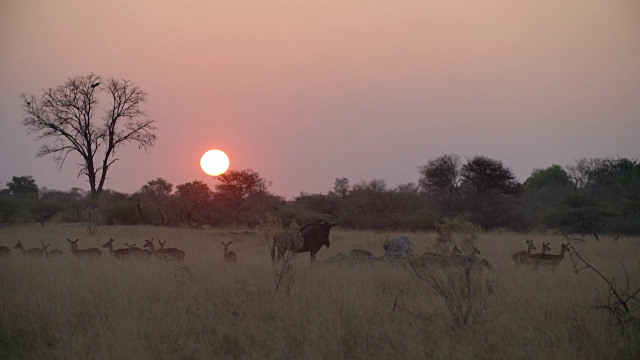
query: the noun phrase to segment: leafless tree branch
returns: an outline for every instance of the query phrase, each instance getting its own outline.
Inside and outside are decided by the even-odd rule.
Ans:
[[[154,145],[156,139],[154,121],[148,117],[141,107],[146,100],[146,93],[130,81],[111,78],[104,80],[98,75],[91,74],[68,79],[66,83],[55,88],[43,90],[42,96],[27,94],[21,94],[23,117],[22,124],[26,127],[28,135],[35,135],[36,140],[51,140],[52,143],[42,145],[36,154],[37,158],[51,154],[60,171],[70,153],[76,153],[83,159],[77,165],[79,171],[78,176],[87,176],[92,196],[96,197],[101,193],[110,167],[118,159],[113,156],[119,147],[128,143],[137,143],[139,148],[146,151]],[[102,110],[104,114],[102,122],[96,120],[99,102],[99,96],[104,92],[109,99],[107,108]]]

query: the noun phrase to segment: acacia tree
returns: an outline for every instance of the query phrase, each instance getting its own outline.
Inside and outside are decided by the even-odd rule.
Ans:
[[[135,195],[138,199],[137,207],[143,222],[146,223],[150,221],[144,213],[150,212],[159,216],[156,222],[165,226],[166,220],[163,211],[166,213],[170,207],[171,195],[173,191],[173,185],[163,178],[158,177],[157,179],[151,180],[144,185],[142,187]],[[147,211],[143,211],[144,208]]]
[[[32,176],[13,176],[12,181],[5,183],[10,193],[16,196],[20,197],[24,197],[37,198],[39,194],[39,189],[35,181]]]
[[[215,185],[216,192],[215,197],[216,209],[221,216],[220,217],[222,222],[234,222],[252,227],[258,223],[258,219],[262,217],[267,210],[276,210],[282,206],[282,199],[272,195],[267,192],[270,182],[261,177],[257,171],[250,169],[244,169],[242,170],[230,170],[216,177],[220,184]]]
[[[77,165],[79,170],[78,177],[86,176],[89,183],[91,196],[95,201],[103,189],[109,168],[119,159],[115,157],[116,150],[127,143],[135,143],[144,151],[153,146],[156,139],[154,121],[148,117],[141,107],[146,100],[147,94],[129,80],[103,79],[98,75],[91,74],[68,79],[66,83],[55,88],[44,89],[42,95],[21,94],[23,117],[22,123],[27,129],[29,135],[35,135],[38,140],[45,139],[53,141],[41,146],[36,156],[41,157],[52,154],[60,172],[68,155],[74,153],[80,156],[81,160]],[[105,100],[107,106],[100,112],[99,99]]]
[[[179,220],[185,222],[191,226],[207,223],[208,211],[211,201],[213,197],[213,193],[205,182],[197,181],[177,185],[173,205]]]
[[[469,220],[487,230],[496,227],[509,227],[513,229],[522,229],[528,227],[521,214],[517,196],[521,193],[522,185],[518,183],[511,171],[500,161],[484,156],[476,156],[468,160],[461,168],[461,191],[463,195],[464,206],[468,216]]]
[[[475,156],[462,166],[461,171],[462,184],[464,185],[475,194],[485,194],[491,191],[497,191],[506,194],[518,194],[521,190],[521,186],[516,180],[511,170],[504,166],[501,161],[492,159],[485,156]]]
[[[230,170],[216,177],[221,183],[214,186],[219,193],[219,194],[239,203],[250,196],[265,193],[269,185],[268,181],[262,178],[256,170],[248,169],[242,170]]]

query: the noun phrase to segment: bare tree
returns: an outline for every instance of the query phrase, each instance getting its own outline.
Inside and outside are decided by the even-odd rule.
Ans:
[[[135,143],[142,149],[146,150],[154,145],[156,139],[154,121],[148,117],[141,107],[146,100],[147,94],[129,80],[103,79],[98,75],[91,74],[68,79],[66,83],[55,88],[44,89],[41,96],[21,93],[23,116],[22,124],[26,126],[29,135],[34,134],[38,140],[45,139],[54,141],[41,146],[36,156],[41,157],[52,154],[60,172],[68,155],[75,152],[83,159],[77,165],[79,169],[78,177],[86,176],[89,183],[92,198],[96,199],[102,191],[110,166],[119,159],[114,156],[119,147],[128,143]],[[99,114],[98,99],[101,94],[108,105]]]

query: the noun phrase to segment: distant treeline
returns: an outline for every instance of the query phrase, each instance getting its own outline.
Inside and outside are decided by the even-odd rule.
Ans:
[[[78,188],[62,191],[39,188],[32,176],[15,176],[0,192],[0,221],[4,224],[64,222],[89,222],[107,225],[120,224],[150,224],[168,226],[192,227],[211,226],[215,227],[256,226],[270,213],[286,221],[306,222],[318,218],[338,221],[341,227],[357,229],[422,231],[434,229],[434,218],[463,220],[485,230],[504,229],[519,231],[555,231],[565,234],[593,235],[597,238],[600,234],[625,235],[640,235],[640,165],[637,160],[622,158],[604,158],[580,159],[568,166],[552,165],[545,169],[535,169],[524,183],[519,183],[511,171],[500,161],[483,156],[477,156],[463,161],[458,155],[448,154],[433,158],[418,169],[418,183],[407,183],[390,189],[384,180],[378,179],[351,184],[347,178],[336,178],[333,189],[324,194],[301,194],[290,202],[268,191],[269,183],[253,170],[232,170],[218,177],[219,183],[213,191],[205,182],[195,181],[174,186],[162,178],[151,180],[135,193],[127,194],[111,190],[103,190],[97,198]]]

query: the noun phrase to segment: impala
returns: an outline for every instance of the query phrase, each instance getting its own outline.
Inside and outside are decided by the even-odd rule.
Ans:
[[[222,240],[222,244],[224,247],[224,261],[227,263],[236,263],[237,257],[235,252],[231,251],[228,250],[229,245],[233,242],[231,241],[226,244]]]
[[[559,254],[531,254],[530,258],[534,266],[534,270],[538,271],[538,266],[551,266],[553,271],[555,272],[555,268],[564,258],[564,253],[571,250],[568,245],[563,243]]]
[[[18,242],[14,247],[14,249],[20,249],[23,255],[26,256],[34,256],[32,257],[44,256],[45,254],[43,250],[39,248],[34,248],[27,250],[25,250],[23,245],[22,245],[20,241],[18,241]]]
[[[533,243],[533,239],[528,239],[526,240],[527,246],[528,246],[527,251],[522,251],[515,254],[513,254],[512,258],[515,264],[516,268],[521,265],[529,265],[531,264],[530,259],[531,254],[531,250],[536,250],[536,248]]]
[[[551,250],[550,245],[550,243],[543,243],[543,246],[541,254],[546,254],[546,252]]]
[[[47,258],[52,257],[58,257],[63,255],[62,251],[58,249],[55,249],[51,251],[48,251],[48,246],[49,248],[50,243],[46,245],[43,242],[42,244],[42,249]]]
[[[138,247],[135,247],[135,244],[131,246],[127,245],[128,247],[124,249],[113,250],[113,244],[114,238],[111,238],[101,247],[109,249],[109,254],[115,258],[119,260],[138,259],[147,259],[151,256],[151,252],[147,250],[143,250]]]
[[[166,261],[179,261],[179,262],[183,261],[185,256],[185,252],[181,250],[176,248],[172,248],[164,249],[164,242],[159,241],[161,245],[161,249],[156,250],[153,243],[153,238],[150,240],[145,240],[145,245],[142,246],[148,248],[157,258],[162,259]]]
[[[476,255],[481,254],[479,250],[476,245],[472,245],[472,250],[470,255],[463,255],[462,251],[455,246],[452,251],[452,255],[451,256],[457,264],[462,265],[466,267],[469,266],[473,266],[477,261],[480,266],[483,266],[492,271],[492,268],[488,261],[488,260],[476,257]]]
[[[100,249],[96,248],[84,249],[80,250],[78,247],[77,242],[78,244],[79,238],[74,241],[68,238],[67,237],[67,241],[71,244],[71,252],[78,258],[87,258],[100,257],[102,253]]]

